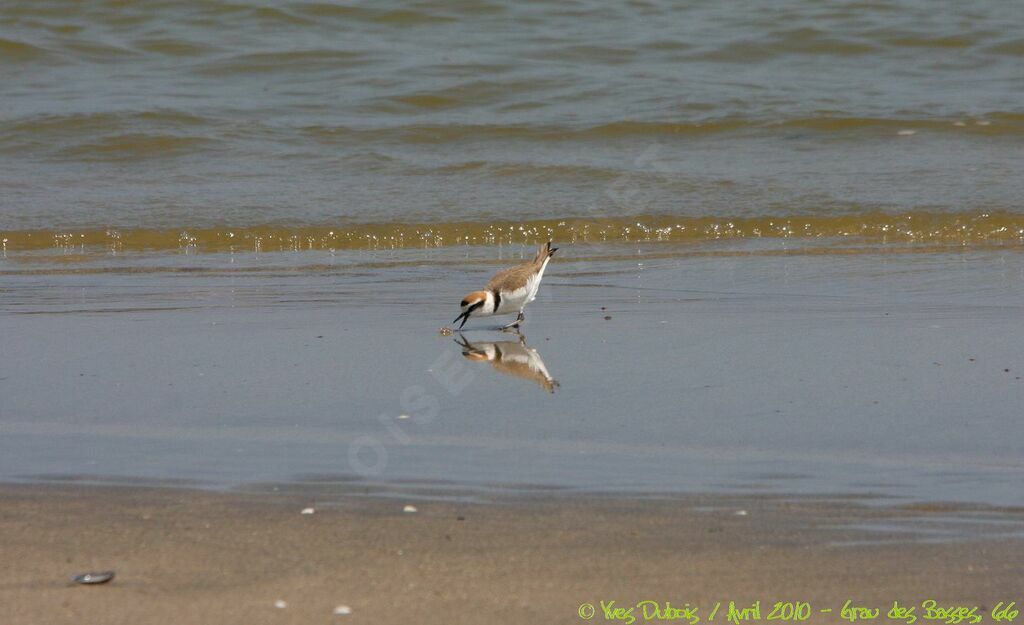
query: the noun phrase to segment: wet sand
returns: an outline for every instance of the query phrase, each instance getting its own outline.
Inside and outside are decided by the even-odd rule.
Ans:
[[[35,485],[0,487],[0,555],[0,597],[6,625],[62,623],[465,623],[584,622],[576,614],[581,604],[612,600],[627,606],[646,599],[696,605],[706,617],[715,601],[762,602],[762,618],[775,601],[809,601],[816,613],[811,622],[833,623],[846,600],[889,608],[893,600],[913,604],[931,598],[943,604],[977,605],[990,611],[998,601],[1019,600],[1024,542],[1009,537],[1024,525],[1023,512],[929,506],[878,508],[841,500],[711,497],[660,499],[580,497],[554,493],[498,498],[483,504],[363,496],[359,488],[319,502],[304,492],[216,493],[169,489]],[[67,582],[73,572],[116,569],[117,579],[105,586],[81,587]],[[944,522],[965,524],[971,518],[980,533],[951,540],[928,529]],[[332,614],[342,604],[352,609],[349,615]],[[411,502],[418,512],[402,512]],[[300,513],[312,505],[316,514]]]
[[[563,244],[524,325],[525,340],[492,330],[502,319],[473,319],[461,337],[438,334],[457,314],[457,298],[530,249],[481,247],[365,253],[111,257],[100,273],[8,273],[0,296],[0,481],[46,480],[70,474],[104,482],[126,479],[184,480],[221,489],[254,482],[293,482],[315,477],[472,483],[482,488],[513,483],[619,492],[870,495],[887,500],[1023,505],[1020,406],[1024,404],[1024,336],[1019,331],[1024,302],[1024,256],[1015,250],[825,254],[741,241],[702,246],[668,244],[644,246]]]

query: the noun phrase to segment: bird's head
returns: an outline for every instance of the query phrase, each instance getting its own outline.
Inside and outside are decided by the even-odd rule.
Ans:
[[[489,301],[493,297],[488,291],[475,291],[466,295],[460,302],[461,314],[452,322],[455,323],[461,321],[459,328],[460,330],[472,314],[487,306]]]

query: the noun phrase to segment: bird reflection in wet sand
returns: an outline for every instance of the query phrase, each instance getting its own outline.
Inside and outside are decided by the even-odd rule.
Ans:
[[[560,384],[551,377],[537,351],[526,345],[525,336],[520,334],[516,341],[482,342],[471,343],[460,333],[454,341],[463,348],[463,356],[469,360],[489,362],[500,373],[534,381],[551,394]]]

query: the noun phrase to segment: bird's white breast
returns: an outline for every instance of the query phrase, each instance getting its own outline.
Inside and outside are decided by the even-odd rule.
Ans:
[[[498,314],[517,312],[529,302],[530,288],[529,280],[526,285],[514,290],[501,292],[501,301],[497,313]]]

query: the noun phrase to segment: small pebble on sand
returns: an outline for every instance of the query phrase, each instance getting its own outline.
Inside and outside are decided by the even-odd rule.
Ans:
[[[411,505],[405,505],[403,509],[403,512],[408,513],[416,513],[418,510],[415,506]]]
[[[274,607],[279,609],[283,609],[287,608],[287,603],[283,600],[278,600],[274,602]]]
[[[315,513],[315,509],[311,507],[307,507],[307,508],[302,509],[301,514],[306,515],[311,515]]]
[[[911,136],[915,134],[917,133],[915,132],[917,131],[908,129],[898,130],[897,135],[902,136]]]
[[[443,336],[449,336],[453,334],[453,332],[450,328],[446,327],[442,327],[439,329],[439,333]]]
[[[737,516],[747,516],[748,512],[745,510],[739,510],[734,513]]]
[[[398,415],[397,419],[401,420],[405,420],[410,418],[410,416],[406,414],[402,414]]]
[[[333,610],[334,615],[348,615],[352,613],[352,609],[347,605],[339,605]]]

